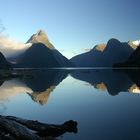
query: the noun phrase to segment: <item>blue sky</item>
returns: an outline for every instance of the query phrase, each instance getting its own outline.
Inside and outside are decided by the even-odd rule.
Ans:
[[[100,43],[105,43],[111,38],[116,38],[122,41],[135,40],[140,39],[140,17],[139,10],[140,0],[0,0],[0,18],[2,22],[6,29],[4,33],[15,39],[19,41],[26,42],[30,36],[38,30],[41,29],[45,30],[50,40],[55,46],[59,50],[67,57],[69,58],[84,51],[85,48],[91,48]]]

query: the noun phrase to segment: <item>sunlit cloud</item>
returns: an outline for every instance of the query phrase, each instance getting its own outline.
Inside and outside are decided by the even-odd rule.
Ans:
[[[132,43],[137,46],[139,46],[140,44],[140,40],[135,40],[137,41],[133,41]]]
[[[19,53],[23,50],[25,50],[31,46],[31,44],[29,43],[27,44],[20,42],[17,41],[8,37],[9,36],[3,35],[1,33],[0,38],[0,50],[4,55],[8,57],[8,56],[13,55],[17,53]]]
[[[25,85],[26,84],[20,83],[20,82],[13,79],[14,80],[11,80],[4,82],[0,88],[0,94],[1,92],[0,97],[0,102],[3,101],[8,101],[13,97],[19,94],[29,92],[34,92],[29,88]]]
[[[82,51],[87,52],[93,49],[91,48],[82,48]]]

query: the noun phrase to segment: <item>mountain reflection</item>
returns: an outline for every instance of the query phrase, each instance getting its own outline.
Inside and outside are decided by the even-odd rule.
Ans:
[[[47,91],[40,92],[36,92],[28,93],[28,95],[30,95],[33,101],[34,101],[42,105],[46,104],[48,101],[49,97],[51,93],[55,88],[55,86],[50,86],[51,87],[46,90]]]
[[[140,73],[139,76],[138,75],[139,71],[135,72],[130,70],[124,71],[109,69],[92,69],[86,70],[82,69],[84,70],[74,70],[70,75],[76,79],[90,83],[95,88],[103,91],[107,91],[110,95],[116,95],[121,92],[139,93],[140,93],[140,88],[139,90],[140,83],[139,79]]]
[[[30,96],[33,101],[38,103],[41,105],[43,105],[47,103],[49,98],[51,94],[59,84],[61,81],[65,79],[68,75],[69,74],[74,78],[85,82],[88,83],[95,88],[99,90],[104,92],[108,92],[111,95],[116,95],[122,92],[136,93],[140,93],[140,81],[139,79],[140,75],[140,71],[136,70],[131,71],[129,70],[121,71],[109,69],[75,69],[69,70],[59,69],[51,69],[47,70],[18,70],[13,72],[18,76],[6,77],[6,78],[2,76],[0,78],[0,102],[4,102],[17,95],[18,94],[26,94]]]
[[[16,71],[17,75],[21,75],[16,78],[10,79],[1,79],[0,82],[1,86],[0,87],[0,101],[7,101],[12,97],[18,94],[28,94],[31,98],[34,101],[42,105],[46,104],[51,93],[60,82],[67,77],[67,72],[63,70],[31,70],[27,71]]]

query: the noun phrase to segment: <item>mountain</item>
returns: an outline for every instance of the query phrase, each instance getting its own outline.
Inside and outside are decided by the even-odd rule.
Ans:
[[[27,40],[27,44],[31,44],[32,45],[25,50],[19,55],[14,58],[10,58],[9,61],[16,63],[12,66],[14,67],[31,68],[38,68],[55,67],[69,67],[73,66],[71,62],[65,57],[57,50],[55,48],[50,42],[45,32],[41,30],[39,30],[36,34],[32,35],[28,41]]]
[[[133,66],[138,66],[139,68],[140,64],[140,44],[137,49],[133,52],[129,58],[128,57],[127,63],[129,63]]]
[[[17,61],[16,67],[29,68],[37,68],[52,67],[60,67],[60,66],[57,60],[54,58],[53,53],[52,51],[43,44],[41,43],[37,43],[35,44],[34,44],[21,55],[20,56]]]
[[[116,67],[140,67],[140,44],[137,48],[130,56],[126,61],[122,63],[118,63],[113,66]]]
[[[126,61],[135,49],[136,48],[134,44],[132,46],[132,43],[128,42],[121,42],[116,39],[110,39],[106,45],[104,44],[96,45],[93,49],[88,52],[78,55],[72,58],[71,61],[72,62],[78,67],[112,67],[115,63],[122,62]]]
[[[7,61],[3,54],[0,52],[0,69],[9,69],[10,67],[10,65]]]
[[[32,35],[31,38],[26,42],[29,43],[33,44],[36,43],[42,43],[48,48],[51,50],[53,55],[58,62],[61,67],[69,67],[74,65],[64,56],[56,49],[55,48],[50,42],[46,34],[43,30],[39,30],[36,34]]]
[[[30,43],[32,44],[37,43],[42,43],[47,47],[50,49],[55,49],[55,48],[50,42],[47,35],[46,34],[43,30],[39,30],[36,34],[33,34],[27,42],[27,44]]]

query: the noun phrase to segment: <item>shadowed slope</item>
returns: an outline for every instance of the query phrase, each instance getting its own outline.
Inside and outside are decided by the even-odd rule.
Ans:
[[[10,67],[10,65],[7,61],[3,54],[0,52],[0,69],[9,69]]]
[[[38,43],[42,43],[43,44],[50,49],[55,49],[55,48],[50,42],[46,34],[43,30],[39,30],[36,34],[33,34],[27,42],[28,43],[33,43],[31,44]]]
[[[128,59],[128,58],[132,53],[134,50],[133,46],[132,48],[128,43],[122,43],[119,41],[115,39],[112,39],[108,41],[107,45],[103,44],[95,46],[92,50],[86,53],[81,54],[74,57],[70,60],[78,67],[112,67],[115,63],[122,62],[123,62]]]
[[[44,44],[40,43],[35,43],[37,44],[34,44],[21,55],[18,60],[16,67],[31,68],[38,68],[53,67],[58,67],[60,66],[56,59],[55,59],[51,50],[47,48]]]
[[[41,30],[40,30],[35,34],[30,37],[30,39],[26,42],[29,44],[31,44],[31,46],[26,49],[25,48],[21,54],[14,57],[9,58],[7,59],[13,63],[13,68],[14,67],[21,67],[26,68],[24,67],[36,68],[53,67],[71,67],[74,65],[64,56],[56,49],[55,48],[50,42],[45,32]],[[14,65],[15,62],[16,65]]]
[[[136,50],[132,53],[128,59],[129,60],[124,61],[126,62],[121,63],[117,63],[113,66],[116,67],[140,67],[140,46],[138,46]]]

